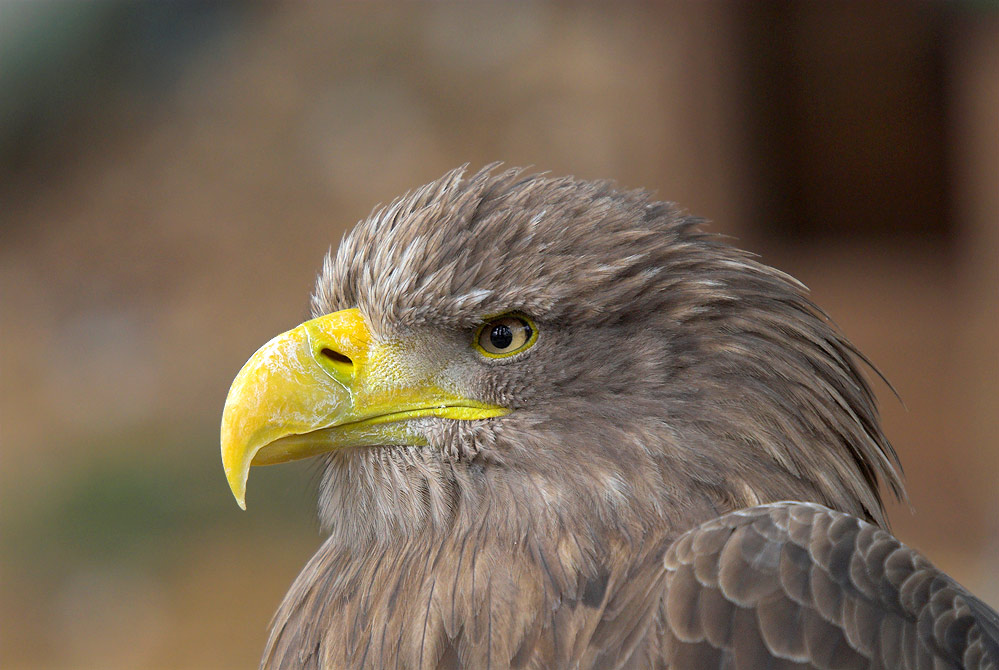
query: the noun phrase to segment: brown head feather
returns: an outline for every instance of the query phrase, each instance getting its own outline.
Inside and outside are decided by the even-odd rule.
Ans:
[[[329,526],[346,523],[372,529],[372,514],[399,528],[451,523],[461,501],[485,494],[467,468],[477,460],[501,462],[508,472],[526,471],[563,496],[603,491],[597,507],[630,506],[638,488],[651,510],[686,508],[683,497],[716,500],[718,509],[788,498],[817,501],[885,524],[878,481],[901,493],[896,456],[881,429],[873,394],[859,369],[855,349],[808,299],[802,284],[699,229],[699,221],[641,191],[619,191],[610,184],[486,169],[467,178],[460,168],[374,212],[351,232],[325,264],[312,302],[315,315],[357,305],[379,338],[412,338],[428,332],[465,342],[484,316],[516,310],[535,318],[542,336],[535,348],[508,365],[468,369],[468,381],[482,397],[517,409],[508,417],[472,427],[428,420],[432,449],[370,450],[332,456],[322,501],[349,495],[367,506],[357,520],[344,520],[343,499],[324,517]],[[380,500],[388,490],[409,500]]]
[[[617,655],[634,642],[596,624],[611,611],[647,623],[665,548],[677,535],[706,519],[739,507],[786,499],[814,501],[885,525],[879,484],[901,493],[896,456],[880,427],[876,404],[851,345],[807,298],[803,285],[700,230],[699,221],[641,191],[618,191],[611,184],[487,169],[468,177],[460,168],[372,213],[349,234],[324,264],[312,302],[315,315],[358,306],[377,340],[397,340],[451,371],[467,396],[509,407],[508,416],[473,423],[427,418],[418,425],[429,447],[399,445],[340,451],[327,456],[319,512],[331,537],[299,578],[277,616],[267,658],[276,664],[336,663],[337,658],[377,667],[406,658],[485,668],[485,654],[512,661],[582,658],[563,644],[602,636]],[[511,359],[489,362],[470,353],[475,329],[487,316],[514,311],[531,316],[540,332],[535,347]]]

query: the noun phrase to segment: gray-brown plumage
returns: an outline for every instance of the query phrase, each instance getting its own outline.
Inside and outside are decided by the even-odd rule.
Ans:
[[[337,448],[326,453],[318,508],[329,537],[295,582],[275,617],[262,666],[289,668],[995,668],[999,665],[999,616],[888,533],[878,486],[901,492],[894,452],[881,430],[873,396],[857,367],[857,353],[805,296],[802,285],[697,229],[697,221],[641,192],[620,192],[608,184],[486,170],[468,178],[459,169],[373,213],[350,233],[324,267],[312,302],[315,317],[357,307],[386,368],[434,380],[435,387],[509,413],[473,421],[427,415],[407,421],[412,441]],[[472,345],[482,324],[507,314],[523,315],[537,339],[514,356],[489,357]],[[344,370],[351,357],[323,349]]]
[[[669,667],[750,667],[885,668],[994,668],[999,654],[999,621],[994,612],[888,532],[854,517],[816,504],[785,502],[740,510],[709,521],[683,535],[666,553],[666,594],[664,610]]]

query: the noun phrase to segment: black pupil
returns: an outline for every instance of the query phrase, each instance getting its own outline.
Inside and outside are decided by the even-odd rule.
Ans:
[[[513,340],[513,333],[509,326],[504,324],[494,325],[490,333],[490,341],[492,345],[498,349],[504,349],[510,346]]]

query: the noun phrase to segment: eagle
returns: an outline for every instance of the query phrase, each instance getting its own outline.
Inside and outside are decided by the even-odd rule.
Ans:
[[[881,426],[874,395],[860,368],[868,363],[809,298],[803,284],[701,229],[701,221],[643,191],[495,166],[473,173],[462,167],[391,202],[360,222],[325,259],[311,300],[313,318],[263,345],[236,375],[223,410],[220,445],[226,478],[241,508],[250,467],[310,457],[321,459],[318,514],[327,538],[296,579],[272,621],[263,668],[551,669],[824,668],[999,668],[999,615],[889,532],[881,491],[904,495],[898,459]]]

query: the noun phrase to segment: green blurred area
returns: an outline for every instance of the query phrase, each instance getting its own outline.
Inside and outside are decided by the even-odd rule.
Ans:
[[[194,537],[224,529],[235,534],[250,533],[257,523],[282,525],[294,532],[317,532],[313,517],[315,486],[302,486],[302,479],[317,478],[318,471],[310,475],[304,470],[318,470],[313,462],[297,463],[285,468],[269,468],[254,473],[254,496],[268,502],[251,517],[237,507],[221,474],[216,444],[204,441],[211,429],[193,433],[150,428],[113,436],[106,441],[77,444],[75,450],[95,453],[96,457],[78,468],[56,473],[57,479],[21,487],[10,481],[0,496],[0,550],[8,567],[14,566],[22,575],[65,575],[85,565],[147,565],[161,572],[190,550],[183,545]]]
[[[494,161],[648,188],[690,210],[812,288],[814,298],[897,387],[907,411],[880,385],[887,429],[905,465],[914,514],[903,504],[890,510],[895,531],[993,604],[999,603],[999,497],[999,353],[999,165],[999,15],[986,3],[742,3],[733,1],[572,7],[543,4],[384,7],[239,3],[0,2],[0,657],[4,668],[237,668],[257,663],[268,621],[291,581],[322,539],[314,515],[316,464],[307,462],[252,471],[245,513],[238,509],[225,482],[218,452],[218,423],[229,382],[258,345],[307,317],[309,292],[325,252],[374,206],[468,161],[475,168]]]
[[[92,456],[83,465],[16,482],[6,477],[0,496],[0,557],[4,587],[1,623],[5,667],[245,667],[255,664],[265,624],[283,589],[320,541],[314,518],[315,463],[301,462],[285,468],[263,468],[254,478],[253,514],[238,509],[222,476],[215,442],[207,441],[215,426],[199,430],[149,426],[66,447]]]

